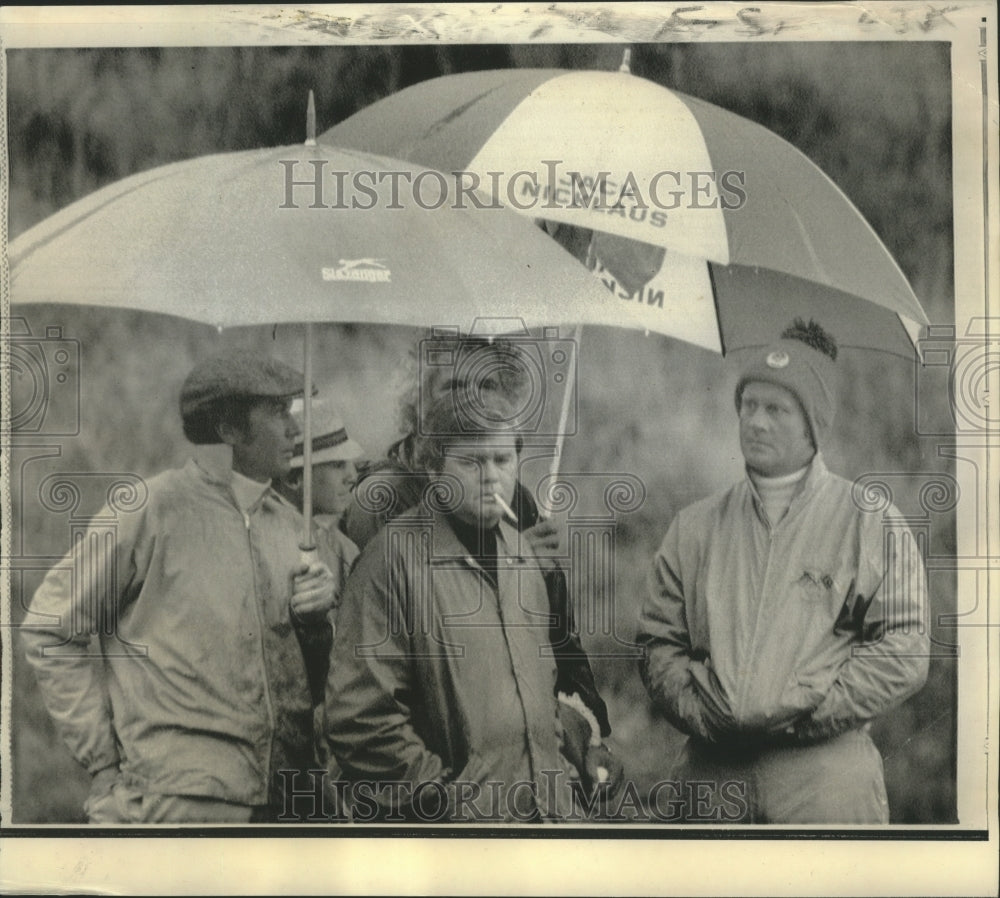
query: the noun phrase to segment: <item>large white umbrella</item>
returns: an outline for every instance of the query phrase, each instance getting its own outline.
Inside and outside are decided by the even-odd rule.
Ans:
[[[220,327],[297,322],[369,322],[467,328],[475,318],[487,316],[533,325],[580,321],[624,326],[630,323],[616,302],[572,257],[525,219],[505,209],[458,208],[453,196],[439,204],[433,190],[442,177],[414,163],[308,143],[304,145],[213,155],[167,165],[123,179],[76,202],[23,233],[9,245],[11,303],[49,303],[112,306],[170,314]],[[306,398],[311,394],[311,342],[306,333]],[[307,456],[305,515],[310,521],[309,460]],[[309,405],[307,400],[304,446],[311,449]]]

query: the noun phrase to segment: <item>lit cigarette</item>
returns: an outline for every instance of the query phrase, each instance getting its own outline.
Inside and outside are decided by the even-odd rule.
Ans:
[[[503,511],[515,525],[519,522],[517,516],[508,504],[499,493],[494,492],[493,495]]]

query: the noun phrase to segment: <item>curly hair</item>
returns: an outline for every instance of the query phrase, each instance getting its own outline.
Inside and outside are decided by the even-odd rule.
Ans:
[[[519,343],[502,336],[491,339],[473,336],[445,335],[422,340],[409,353],[410,378],[408,386],[399,400],[398,422],[401,432],[407,435],[419,432],[423,413],[442,392],[461,391],[473,396],[485,391],[494,391],[519,405],[532,385],[523,349]]]
[[[420,433],[414,440],[414,461],[419,468],[429,471],[441,471],[447,446],[499,434],[509,434],[514,437],[516,446],[520,450],[519,429],[521,425],[515,407],[503,394],[495,390],[481,390],[476,395],[475,406],[466,404],[467,395],[462,391],[452,391],[438,396],[430,403],[421,419]]]

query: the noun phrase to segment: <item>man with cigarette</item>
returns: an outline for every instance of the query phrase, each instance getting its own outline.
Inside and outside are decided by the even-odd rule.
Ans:
[[[343,596],[332,658],[326,708],[329,743],[347,780],[375,783],[379,819],[496,823],[553,820],[571,813],[567,755],[577,771],[591,768],[595,779],[604,779],[597,768],[607,763],[596,721],[590,721],[588,747],[576,752],[565,735],[566,722],[582,715],[555,697],[556,667],[549,642],[549,602],[539,560],[522,548],[510,509],[519,459],[513,408],[498,393],[482,392],[478,427],[458,418],[452,396],[441,397],[427,409],[422,432],[415,458],[432,483],[423,501],[386,525],[365,548]]]
[[[22,635],[45,702],[62,737],[93,779],[85,810],[91,823],[243,823],[276,821],[284,811],[284,793],[296,773],[314,768],[313,703],[307,676],[309,651],[330,646],[328,614],[334,603],[334,580],[326,564],[301,561],[302,517],[271,485],[288,473],[299,429],[290,415],[291,398],[303,392],[303,376],[277,360],[244,350],[203,361],[190,372],[181,390],[180,409],[186,437],[202,449],[184,467],[164,472],[148,481],[148,499],[137,512],[122,515],[113,545],[97,548],[93,539],[82,540],[47,576],[34,596]]]
[[[869,735],[870,721],[918,691],[926,678],[928,661],[925,578],[918,546],[897,510],[867,512],[853,500],[852,483],[827,471],[820,452],[835,413],[836,343],[817,324],[797,321],[771,346],[754,350],[740,372],[735,397],[747,477],[731,489],[682,510],[671,525],[654,561],[649,594],[640,616],[639,639],[645,650],[640,671],[654,704],[688,737],[672,776],[705,788],[687,810],[690,821],[807,824],[887,824],[889,820],[881,757]],[[739,787],[742,804],[719,803],[722,791]]]
[[[400,423],[405,435],[390,447],[385,458],[365,467],[342,523],[343,531],[362,549],[389,522],[420,502],[428,483],[428,473],[416,459],[420,441],[422,412],[435,402],[455,402],[463,418],[474,417],[478,395],[499,395],[518,409],[531,406],[536,385],[522,345],[503,336],[492,338],[438,334],[419,343],[420,368],[400,403]],[[579,768],[583,786],[589,793],[604,781],[610,794],[622,784],[622,763],[601,741],[612,733],[606,705],[598,690],[590,663],[577,630],[567,575],[556,559],[561,552],[560,532],[556,525],[543,517],[531,492],[515,477],[507,518],[531,551],[544,560],[541,570],[549,600],[549,650],[555,661],[557,674],[554,692],[578,713],[564,715],[568,746],[576,743],[575,757],[589,759]],[[450,364],[437,364],[441,358],[451,359]],[[600,767],[608,779],[597,778]],[[591,752],[588,747],[591,742],[600,744]]]

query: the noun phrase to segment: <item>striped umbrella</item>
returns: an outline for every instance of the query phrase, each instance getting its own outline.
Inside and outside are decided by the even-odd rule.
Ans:
[[[449,75],[419,83],[369,106],[320,136],[320,142],[384,153],[451,173],[470,201],[509,206],[540,221],[616,294],[622,314],[643,321],[646,327],[720,352],[767,343],[796,316],[817,318],[843,345],[879,349],[910,358],[925,315],[903,273],[874,231],[842,191],[805,155],[764,127],[718,107],[622,71],[502,70]]]

